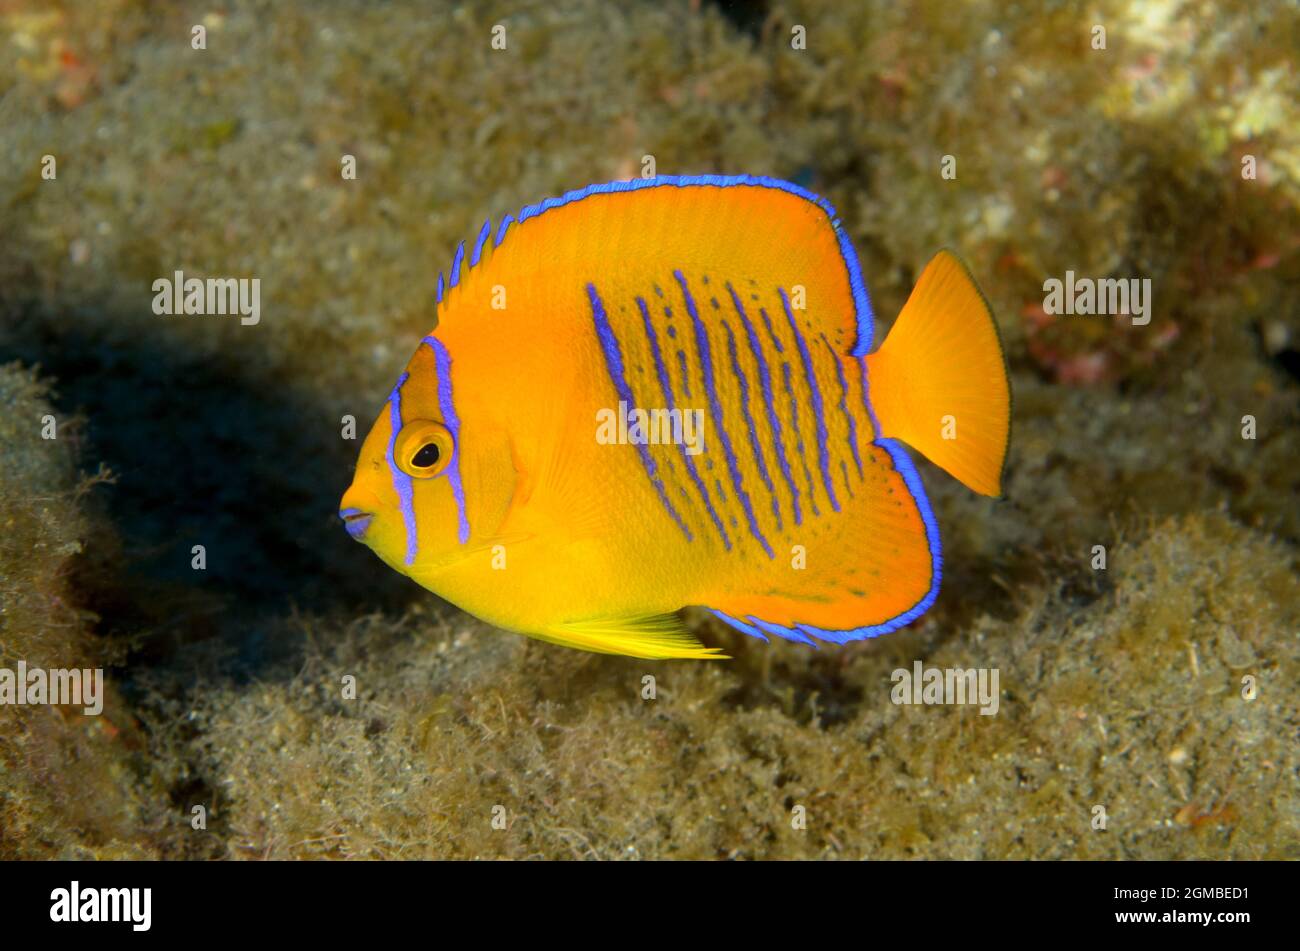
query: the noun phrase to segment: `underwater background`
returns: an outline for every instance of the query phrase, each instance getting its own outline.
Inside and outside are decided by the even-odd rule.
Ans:
[[[1102,0],[1086,3],[688,2],[320,3],[0,0],[0,666],[105,667],[104,715],[51,706],[0,706],[0,858],[1300,858],[1300,426],[1300,7],[1295,3]],[[692,627],[735,659],[717,663],[654,662],[584,654],[491,629],[404,580],[347,537],[335,514],[359,445],[339,436],[347,413],[363,432],[432,319],[437,274],[484,220],[577,187],[640,175],[649,155],[659,174],[747,173],[791,179],[831,200],[858,250],[877,315],[888,326],[932,252],[947,245],[965,258],[992,304],[1006,348],[1015,403],[1004,501],[978,498],[916,456],[945,538],[945,581],[935,608],[904,631],[843,647],[754,642],[696,611]],[[260,278],[262,319],[156,316],[151,283],[174,272]],[[1151,280],[1151,321],[1046,314],[1044,282],[1067,274]],[[891,704],[891,671],[925,665],[1000,670],[1001,709]],[[356,180],[340,176],[341,156],[356,156]],[[191,568],[193,545],[205,546],[206,570]]]

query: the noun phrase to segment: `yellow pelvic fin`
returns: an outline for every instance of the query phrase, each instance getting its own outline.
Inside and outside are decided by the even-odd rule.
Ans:
[[[676,615],[653,615],[636,617],[607,618],[559,623],[533,634],[536,638],[565,646],[598,653],[617,654],[649,659],[728,659],[718,648],[707,648],[689,633]]]
[[[992,496],[999,495],[1010,434],[1010,391],[1002,348],[990,309],[966,267],[949,251],[941,251],[928,263],[881,348],[866,358],[871,400],[883,436],[898,439],[919,451],[975,492]]]

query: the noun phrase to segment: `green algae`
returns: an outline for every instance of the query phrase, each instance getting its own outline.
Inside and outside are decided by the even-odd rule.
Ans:
[[[223,16],[183,5],[159,19],[142,3],[29,5],[2,23],[20,56],[0,64],[0,359],[24,362],[0,373],[0,579],[3,661],[106,666],[113,693],[103,719],[0,709],[0,855],[195,857],[1300,857],[1298,768],[1297,391],[1294,364],[1300,194],[1294,4],[1115,3],[1004,10],[999,4],[773,3],[724,14],[712,6],[537,2],[480,7],[231,4]],[[700,615],[692,623],[736,659],[698,667],[585,656],[491,630],[407,586],[347,539],[330,518],[356,453],[338,434],[344,413],[365,427],[415,339],[428,328],[437,273],[484,218],[586,183],[638,174],[648,154],[660,173],[743,172],[791,177],[832,198],[859,250],[878,314],[887,324],[933,250],[948,244],[972,265],[997,313],[1012,369],[1017,414],[1004,502],[979,499],[923,464],[945,540],[945,589],[924,621],[879,641],[822,650],[753,642]],[[265,315],[259,326],[154,316],[149,282],[174,270],[262,277]],[[1065,272],[1152,278],[1157,306],[1147,328],[1101,318],[1042,321],[1042,281]],[[920,658],[928,665],[999,668],[1001,711],[891,705],[889,673]],[[45,413],[70,421],[55,442],[38,438]],[[116,481],[77,491],[103,462]],[[203,575],[189,569],[194,542],[210,551]],[[187,45],[196,22],[209,26],[205,53]],[[58,156],[58,180],[39,178],[43,154]],[[510,48],[490,49],[493,24],[506,24]],[[1096,23],[1109,27],[1105,52],[1088,44]],[[341,156],[357,156],[357,180],[340,178]],[[1245,154],[1259,158],[1259,178],[1241,178]],[[807,28],[807,50],[790,48],[793,25]],[[190,827],[194,805],[208,809],[208,829]],[[1106,546],[1108,569],[1090,568],[1095,545]],[[957,179],[940,177],[942,156],[956,158]]]

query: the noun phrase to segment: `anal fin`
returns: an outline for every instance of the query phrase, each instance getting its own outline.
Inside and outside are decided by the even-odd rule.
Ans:
[[[822,537],[807,546],[808,563],[818,565],[817,572],[777,570],[743,579],[710,593],[706,605],[721,620],[748,635],[765,640],[772,636],[812,645],[817,641],[841,643],[875,637],[899,629],[921,616],[936,600],[942,577],[943,561],[938,527],[920,479],[904,448],[892,439],[879,439],[862,453],[863,485]]]

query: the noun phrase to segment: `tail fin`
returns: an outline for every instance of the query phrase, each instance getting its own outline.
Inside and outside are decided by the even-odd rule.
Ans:
[[[949,251],[941,251],[928,263],[883,345],[866,358],[871,400],[882,436],[899,439],[914,448],[977,493],[999,496],[1010,431],[1010,391],[1000,340],[989,307],[965,266]]]

